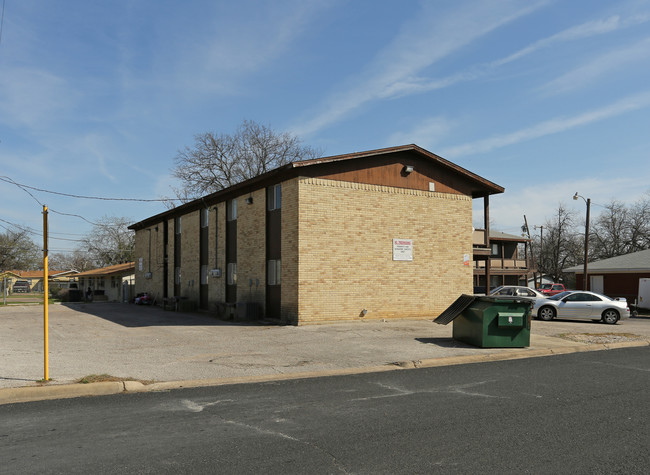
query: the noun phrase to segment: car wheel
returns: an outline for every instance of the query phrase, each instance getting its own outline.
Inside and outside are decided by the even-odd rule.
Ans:
[[[553,319],[554,318],[556,313],[554,307],[544,306],[538,311],[538,316],[541,320],[545,321],[549,321]]]
[[[602,313],[602,321],[607,324],[616,324],[619,319],[619,314],[617,311],[612,309],[609,309]]]

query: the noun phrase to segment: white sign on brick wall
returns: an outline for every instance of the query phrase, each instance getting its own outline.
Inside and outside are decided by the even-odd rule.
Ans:
[[[413,261],[413,239],[393,239],[393,261]]]

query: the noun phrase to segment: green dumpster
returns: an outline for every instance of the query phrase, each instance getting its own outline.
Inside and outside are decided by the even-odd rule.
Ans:
[[[531,312],[533,301],[527,298],[500,296],[496,297],[484,296],[461,295],[448,309],[433,321],[440,324],[447,324],[453,321],[453,339],[477,346],[487,348],[527,347],[530,343]]]

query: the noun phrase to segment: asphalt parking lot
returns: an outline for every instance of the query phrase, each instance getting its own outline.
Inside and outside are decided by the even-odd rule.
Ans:
[[[624,344],[641,345],[650,342],[650,317],[630,318],[613,325],[591,322],[563,321],[533,321],[530,347],[522,349],[507,348],[489,349],[477,348],[452,339],[452,325],[439,325],[432,322],[433,318],[424,320],[383,321],[373,320],[326,325],[286,326],[225,322],[208,315],[167,311],[154,307],[115,303],[80,303],[49,306],[49,375],[52,385],[72,383],[85,376],[106,374],[119,378],[160,382],[233,378],[328,374],[334,372],[360,372],[385,367],[416,367],[420,364],[453,364],[474,359],[538,356],[559,352],[580,351]],[[44,376],[44,348],[43,306],[0,306],[0,388],[35,386]]]

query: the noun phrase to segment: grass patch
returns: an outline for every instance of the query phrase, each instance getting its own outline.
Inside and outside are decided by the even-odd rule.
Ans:
[[[636,334],[628,333],[618,333],[609,332],[605,333],[562,333],[557,335],[557,337],[573,341],[585,343],[610,343],[626,341],[633,341],[644,340],[644,337]]]
[[[139,382],[145,385],[152,384],[156,381],[150,380],[143,380],[130,377],[119,377],[106,374],[102,374],[98,375],[92,374],[83,377],[74,382],[82,384],[88,384],[100,382],[111,382],[134,381]]]

